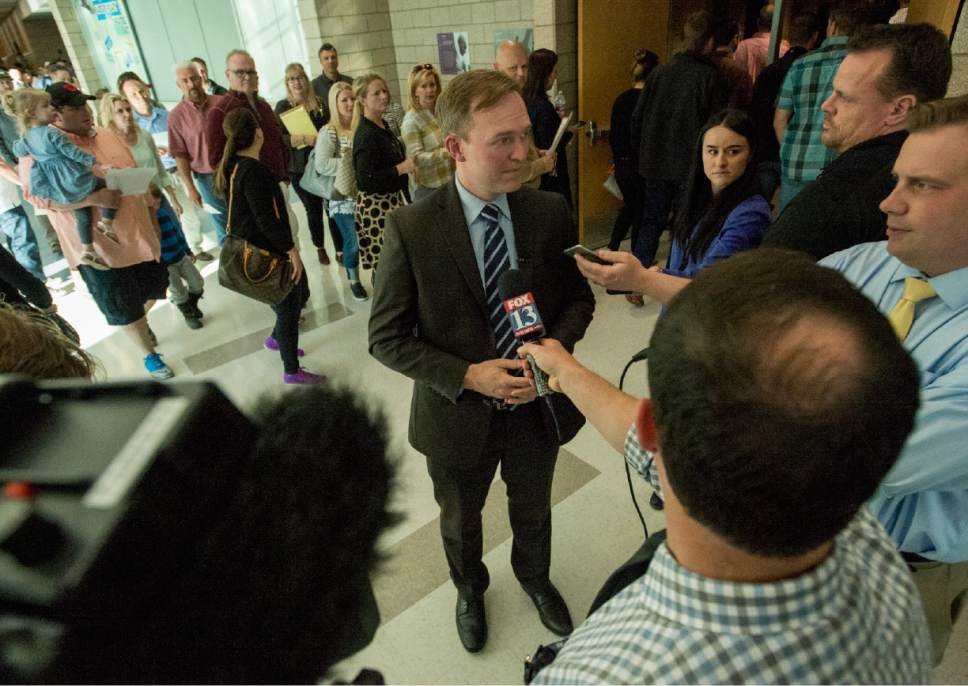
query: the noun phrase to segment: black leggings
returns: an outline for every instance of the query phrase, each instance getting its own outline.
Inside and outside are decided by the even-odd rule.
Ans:
[[[320,248],[324,247],[323,199],[320,197],[301,188],[300,183],[301,174],[290,176],[292,185],[305,209],[312,241],[315,247]],[[330,232],[336,253],[343,251],[343,240],[338,228],[331,223]]]
[[[300,280],[293,287],[287,296],[280,304],[271,306],[276,315],[276,322],[271,335],[278,341],[280,355],[283,361],[285,374],[294,374],[298,372],[299,366],[297,354],[298,342],[298,327],[300,312],[309,298],[308,280],[304,271]]]
[[[634,250],[638,235],[642,212],[642,180],[632,168],[624,165],[616,164],[615,177],[623,196],[623,205],[615,221],[608,247],[612,250],[618,250],[627,233],[631,230],[631,245]]]

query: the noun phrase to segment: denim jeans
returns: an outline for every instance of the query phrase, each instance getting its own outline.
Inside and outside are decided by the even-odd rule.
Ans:
[[[637,239],[633,248],[633,253],[646,268],[653,264],[662,233],[668,227],[670,211],[680,202],[680,184],[674,180],[646,179],[643,181],[642,206],[642,216]]]
[[[227,214],[225,200],[215,195],[214,188],[214,174],[204,174],[193,172],[193,176],[204,203],[206,203],[219,211],[221,213],[210,215],[215,226],[219,247],[225,242]]]
[[[343,251],[343,264],[347,271],[348,278],[352,281],[358,281],[358,244],[354,214],[330,214],[330,222],[337,227],[342,237]]]
[[[20,205],[0,214],[0,229],[6,237],[6,243],[18,263],[42,282],[46,281],[40,256],[37,240],[31,228],[25,212]]]

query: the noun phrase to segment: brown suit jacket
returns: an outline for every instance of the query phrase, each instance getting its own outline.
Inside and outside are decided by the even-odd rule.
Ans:
[[[455,182],[451,182],[423,200],[392,212],[388,217],[369,324],[369,351],[380,362],[414,380],[409,436],[412,447],[428,456],[477,456],[483,448],[493,410],[484,404],[480,395],[461,388],[468,365],[497,357],[494,337],[486,311],[483,286]],[[562,195],[525,189],[507,195],[521,271],[530,284],[548,336],[558,340],[571,351],[592,320],[595,297],[573,261],[562,251],[577,242],[577,233]],[[558,439],[545,403],[538,401],[519,407],[514,413],[533,414],[534,435],[520,437],[537,445]],[[583,421],[565,397],[554,396],[562,435],[573,436]]]

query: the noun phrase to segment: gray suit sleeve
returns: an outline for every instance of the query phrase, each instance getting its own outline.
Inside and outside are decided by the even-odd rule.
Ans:
[[[384,236],[369,323],[369,351],[372,356],[388,367],[410,378],[428,385],[441,395],[455,403],[462,391],[463,380],[470,363],[466,360],[441,350],[418,337],[419,297],[410,257],[395,218],[395,212],[387,216]]]

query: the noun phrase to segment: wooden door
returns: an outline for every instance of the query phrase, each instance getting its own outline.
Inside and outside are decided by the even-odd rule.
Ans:
[[[588,123],[578,134],[578,201],[580,234],[586,245],[599,246],[607,242],[617,212],[622,203],[602,187],[612,161],[611,150],[606,137],[610,123],[611,107],[616,97],[632,86],[630,71],[636,48],[648,49],[656,52],[664,63],[668,56],[669,0],[578,0],[578,117]]]
[[[953,33],[963,0],[911,0],[906,21],[908,23],[930,23],[942,30],[950,37]]]

